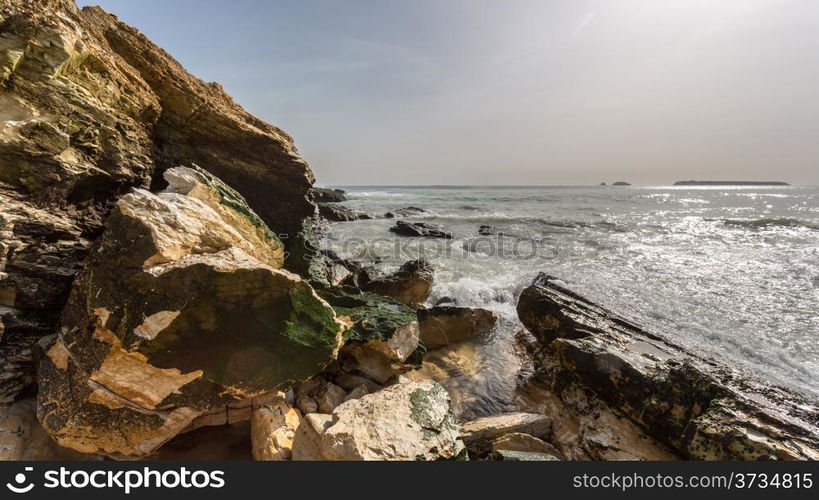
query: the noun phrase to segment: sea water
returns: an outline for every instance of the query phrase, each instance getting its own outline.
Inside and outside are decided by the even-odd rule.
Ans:
[[[578,187],[347,187],[347,207],[379,216],[411,205],[424,210],[397,219],[437,225],[454,236],[448,240],[400,237],[388,231],[396,220],[380,218],[331,224],[324,245],[342,254],[391,271],[410,258],[426,257],[435,267],[435,281],[430,304],[445,296],[454,299],[458,305],[483,307],[495,311],[501,320],[495,334],[480,346],[484,388],[477,388],[475,414],[486,413],[506,406],[514,381],[503,377],[512,360],[512,332],[520,328],[515,310],[517,296],[539,271],[556,276],[573,289],[617,313],[673,341],[769,383],[784,386],[815,397],[819,394],[819,187],[636,187],[614,186]]]

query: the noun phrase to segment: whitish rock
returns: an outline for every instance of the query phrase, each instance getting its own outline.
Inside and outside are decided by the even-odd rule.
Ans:
[[[347,401],[361,398],[369,393],[368,389],[365,385],[361,385],[354,388],[346,397],[344,401]]]
[[[388,387],[381,391],[346,402],[337,407],[332,415],[308,415],[304,422],[299,428],[294,439],[293,456],[294,460],[429,460],[463,458],[464,447],[450,409],[449,397],[439,384],[428,382],[404,382]]]
[[[485,334],[492,330],[496,322],[496,316],[492,312],[485,309],[477,308],[449,306],[437,306],[427,309],[419,309],[418,314],[420,339],[426,348],[430,350]]]
[[[38,418],[58,443],[82,452],[115,455],[146,455],[180,432],[201,425],[223,423],[251,417],[249,401],[315,374],[335,357],[345,328],[328,304],[318,297],[306,282],[282,269],[282,245],[234,191],[201,170],[176,167],[168,172],[170,190],[157,195],[138,189],[121,198],[109,218],[99,248],[91,255],[71,294],[58,337],[44,347],[39,368]]]
[[[283,393],[280,393],[276,401],[271,404],[261,406],[253,411],[251,419],[251,432],[252,452],[254,460],[267,461],[290,460],[292,455],[293,438],[301,422],[301,416],[300,411],[289,406]]]
[[[480,418],[463,424],[461,430],[463,440],[470,452],[480,456],[485,455],[490,449],[493,441],[507,434],[514,433],[524,433],[536,437],[548,437],[551,430],[552,423],[550,418],[544,415],[521,412],[515,412]]]

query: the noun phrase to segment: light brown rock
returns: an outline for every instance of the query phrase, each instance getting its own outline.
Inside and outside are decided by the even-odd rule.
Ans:
[[[292,448],[294,435],[301,422],[301,413],[287,404],[284,394],[280,392],[280,397],[272,404],[260,406],[253,411],[251,422],[251,431],[252,451],[254,460],[267,461],[290,460],[292,456]]]

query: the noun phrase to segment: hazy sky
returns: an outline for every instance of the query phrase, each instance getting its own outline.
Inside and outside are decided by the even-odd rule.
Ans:
[[[624,180],[639,184],[661,184],[689,178],[776,180],[819,185],[819,0],[306,0],[279,1],[249,0],[82,0],[80,4],[99,4],[146,34],[202,79],[220,82],[247,110],[291,133],[322,184],[583,184]]]

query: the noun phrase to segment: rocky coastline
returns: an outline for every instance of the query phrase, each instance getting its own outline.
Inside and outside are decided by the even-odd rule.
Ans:
[[[429,303],[436,271],[425,259],[410,261],[389,275],[319,248],[321,221],[344,222],[373,217],[396,219],[391,231],[399,238],[453,238],[446,229],[411,221],[424,207],[398,207],[385,214],[366,214],[343,207],[344,191],[314,187],[314,176],[286,133],[244,111],[217,84],[200,81],[140,33],[98,7],[77,8],[71,0],[7,0],[0,11],[0,460],[203,459],[303,460],[819,460],[819,406],[803,397],[738,376],[725,366],[687,351],[591,302],[544,274],[523,291],[517,303],[520,369],[512,375],[517,385],[513,409],[466,419],[448,390],[446,362],[458,346],[503,327],[491,311],[443,301]]]

